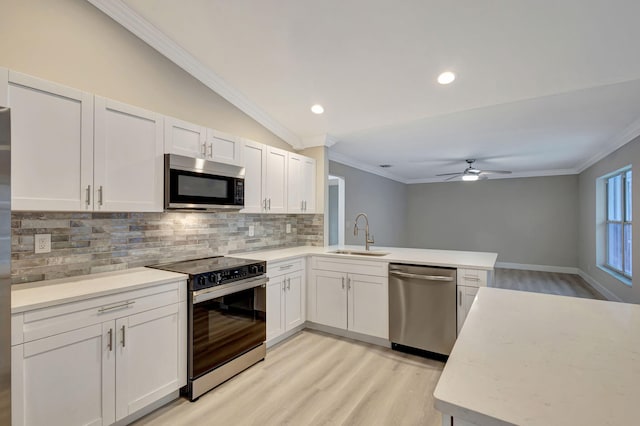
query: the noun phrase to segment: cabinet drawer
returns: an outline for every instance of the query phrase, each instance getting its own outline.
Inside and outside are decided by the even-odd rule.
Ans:
[[[305,258],[301,257],[280,262],[267,262],[267,273],[269,277],[272,277],[288,273],[295,271],[303,270]]]
[[[388,263],[386,262],[371,261],[352,259],[347,259],[332,257],[316,256],[312,258],[312,268],[315,269],[349,273],[386,277],[388,276]]]
[[[489,272],[485,270],[465,269],[457,269],[457,284],[462,286],[483,287],[487,287],[487,272]]]
[[[176,282],[84,300],[25,312],[23,320],[23,330],[24,342],[30,341],[110,320],[179,302],[185,298],[180,294],[186,291],[185,281]]]

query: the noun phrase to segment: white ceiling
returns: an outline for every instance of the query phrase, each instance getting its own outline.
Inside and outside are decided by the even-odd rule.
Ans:
[[[465,158],[478,158],[477,167],[514,170],[514,176],[575,173],[640,133],[640,57],[638,53],[640,2],[636,0],[574,0],[552,1],[463,0],[452,2],[424,0],[384,1],[380,0],[324,1],[290,0],[122,0],[136,13],[109,14],[297,148],[323,140],[337,141],[330,149],[334,158],[407,182],[430,181],[436,174],[463,170]],[[449,86],[439,86],[434,79],[444,70],[456,71],[458,79]],[[314,102],[324,105],[326,113],[319,117],[308,110]],[[146,38],[139,32],[143,21],[153,24],[145,32],[162,32]],[[115,1],[89,0],[98,6]],[[378,164],[391,164],[393,168],[381,170]]]

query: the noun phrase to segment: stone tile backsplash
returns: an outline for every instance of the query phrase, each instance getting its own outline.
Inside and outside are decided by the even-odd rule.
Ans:
[[[176,212],[154,213],[69,213],[47,212],[13,212],[12,217],[12,280],[14,284],[118,270],[165,262],[265,249],[305,245],[323,246],[323,215],[295,215],[291,214],[271,215],[228,213],[188,213]],[[51,234],[52,252],[43,254],[34,254],[34,234]],[[251,224],[256,229],[253,237],[247,236]],[[291,224],[291,233],[286,233],[286,224]]]

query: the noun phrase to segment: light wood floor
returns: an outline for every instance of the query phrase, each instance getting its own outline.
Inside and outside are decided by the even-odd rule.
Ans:
[[[582,279],[579,275],[570,274],[522,270],[495,268],[494,287],[508,289],[560,295],[605,300],[605,298],[597,292]]]
[[[208,393],[193,403],[181,398],[141,419],[134,425],[359,425],[414,425],[441,426],[441,416],[433,407],[433,391],[443,368],[443,363],[398,352],[392,350],[310,330],[305,330],[268,351],[266,359]]]

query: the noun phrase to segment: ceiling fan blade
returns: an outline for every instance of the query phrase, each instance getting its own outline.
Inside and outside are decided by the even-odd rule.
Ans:
[[[511,171],[497,170],[483,170],[479,173],[482,174],[509,174],[513,173]]]
[[[458,178],[463,175],[459,173],[454,176],[448,177],[450,178],[445,179],[445,181],[450,181]]]
[[[464,173],[456,172],[454,173],[450,173],[438,174],[435,176],[448,176],[457,175],[461,175]]]

